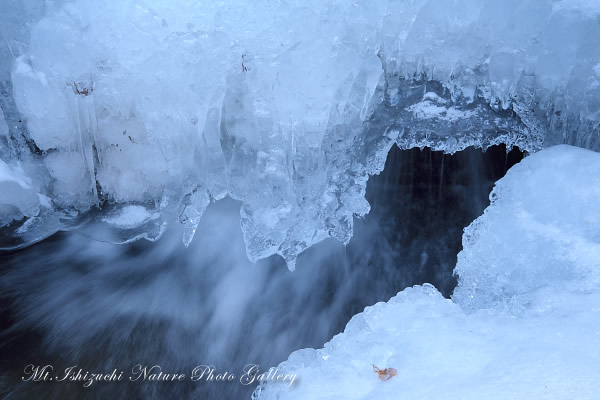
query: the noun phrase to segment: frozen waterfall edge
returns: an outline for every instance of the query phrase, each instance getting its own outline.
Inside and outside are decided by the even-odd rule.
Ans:
[[[249,7],[243,4],[164,7],[160,3],[91,5],[83,1],[45,6],[32,21],[31,32],[13,31],[21,46],[1,48],[8,62],[3,62],[0,131],[0,223],[6,248],[24,247],[58,230],[77,229],[84,231],[90,222],[106,227],[100,239],[120,243],[143,238],[155,241],[174,220],[185,225],[184,244],[188,244],[208,203],[226,196],[242,201],[241,222],[249,259],[253,261],[279,253],[292,269],[298,253],[329,236],[346,243],[352,237],[354,216],[365,216],[370,207],[364,196],[368,176],[380,172],[393,143],[404,149],[425,146],[451,153],[472,146],[484,148],[501,142],[532,153],[546,146],[564,142],[599,151],[600,50],[588,39],[600,35],[596,20],[599,10],[565,1],[557,3],[487,5],[466,1],[454,9],[444,2],[424,1],[402,6],[386,0],[353,6],[336,2],[323,2]],[[6,12],[7,26],[24,16]]]

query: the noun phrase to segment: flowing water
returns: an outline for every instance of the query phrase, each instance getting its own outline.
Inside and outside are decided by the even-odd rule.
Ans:
[[[291,352],[306,347],[320,347],[343,328],[352,316],[378,301],[385,301],[408,286],[430,282],[448,297],[456,284],[452,273],[461,244],[462,229],[485,210],[493,183],[524,155],[516,150],[507,153],[503,145],[484,152],[473,148],[451,155],[425,150],[391,150],[383,173],[369,180],[367,195],[373,211],[364,219],[355,221],[355,235],[347,247],[331,239],[317,245],[300,255],[295,273],[289,272],[281,259],[274,257],[252,264],[247,259],[239,223],[239,203],[226,199],[210,205],[203,217],[194,241],[187,250],[181,243],[181,232],[174,226],[156,243],[143,241],[121,246],[92,240],[73,232],[59,233],[42,242],[21,251],[0,254],[1,323],[0,394],[3,399],[249,399],[256,384],[242,385],[238,379],[231,382],[126,382],[133,366],[160,366],[165,373],[182,372],[189,376],[195,365],[214,365],[217,372],[229,371],[239,378],[247,364],[258,364],[263,371],[286,359]],[[26,365],[54,365],[54,375],[63,376],[65,368],[76,366],[75,371],[103,372],[124,371],[123,382],[96,382],[85,388],[83,382],[21,382]]]

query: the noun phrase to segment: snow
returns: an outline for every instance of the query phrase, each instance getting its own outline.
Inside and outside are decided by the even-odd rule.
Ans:
[[[431,101],[432,96],[429,92],[424,95],[425,100],[407,107],[408,111],[412,112],[415,117],[421,119],[440,119],[452,122],[461,119],[467,119],[473,116],[475,114],[470,111],[460,111],[453,107],[446,107],[435,104],[435,100]],[[440,98],[435,95],[435,97]],[[442,101],[443,104],[445,101]]]
[[[509,170],[506,176],[497,183],[491,195],[493,203],[485,212],[466,229],[463,238],[463,251],[459,253],[456,271],[460,278],[458,287],[454,293],[454,297],[464,308],[505,308],[512,313],[531,312],[560,306],[559,300],[548,297],[553,290],[580,292],[586,290],[598,291],[600,287],[600,154],[573,147],[555,146],[531,157]],[[535,294],[537,288],[545,288],[540,294]]]
[[[11,223],[14,220],[19,220],[26,216],[30,217],[36,215],[40,204],[40,200],[36,191],[32,186],[32,181],[20,165],[9,165],[0,158],[0,225]]]
[[[465,399],[563,399],[567,398],[596,399],[600,385],[600,153],[563,145],[549,148],[528,157],[514,167],[498,182],[491,196],[492,202],[483,215],[466,228],[456,270],[460,280],[451,300],[443,298],[435,288],[427,284],[406,289],[386,303],[379,303],[354,316],[341,334],[337,335],[320,350],[304,349],[293,353],[277,368],[284,373],[297,373],[298,379],[293,387],[269,383],[256,390],[255,397],[261,400],[278,399],[386,399],[390,398]],[[395,368],[398,374],[383,383],[373,371],[372,364],[382,368]]]
[[[600,33],[592,3],[581,1],[498,2],[425,0],[402,2],[387,0],[366,1],[214,2],[145,0],[93,3],[86,0],[18,3],[12,0],[0,4],[2,31],[7,40],[0,45],[0,81],[6,92],[0,100],[8,125],[23,127],[11,133],[14,151],[0,151],[2,159],[30,164],[41,193],[52,200],[56,212],[47,216],[64,220],[67,209],[79,216],[91,210],[139,204],[154,204],[155,228],[178,220],[186,225],[185,243],[189,243],[208,201],[228,196],[243,202],[241,220],[249,258],[253,261],[280,253],[292,267],[299,252],[330,236],[347,243],[353,232],[353,218],[365,215],[370,208],[364,197],[368,176],[382,170],[388,150],[394,143],[403,148],[428,146],[451,153],[469,146],[487,147],[501,142],[533,152],[543,147],[564,142],[599,151],[600,85],[596,72],[600,51],[594,40]],[[194,218],[179,218],[186,208]]]
[[[553,8],[555,11],[566,10],[570,10],[576,12],[581,12],[592,16],[596,15],[600,15],[600,6],[597,1],[591,0],[560,0],[553,3]]]
[[[152,215],[145,207],[137,205],[128,205],[117,211],[118,213],[110,214],[103,218],[103,221],[109,224],[118,226],[124,228],[132,228],[140,225],[152,218]]]
[[[20,167],[12,168],[7,164],[4,161],[0,160],[0,182],[5,183],[15,183],[23,189],[31,189],[31,179],[25,175],[23,170]]]

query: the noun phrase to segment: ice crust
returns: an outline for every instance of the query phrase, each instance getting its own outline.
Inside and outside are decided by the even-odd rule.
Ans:
[[[460,281],[451,299],[444,298],[433,286],[427,284],[406,289],[386,303],[379,303],[354,316],[341,334],[337,335],[320,350],[305,349],[294,352],[278,368],[280,373],[297,374],[298,379],[294,386],[269,381],[257,389],[253,398],[262,400],[323,399],[501,399],[597,399],[600,386],[600,154],[566,145],[560,145],[540,151],[513,167],[497,184],[485,213],[467,228],[463,237],[464,250],[460,253],[456,269]],[[395,368],[398,375],[383,383],[373,371],[371,364],[384,368]]]
[[[254,261],[278,253],[293,267],[296,256],[307,247],[330,236],[346,243],[352,235],[353,219],[370,211],[364,196],[368,175],[380,172],[389,149],[394,143],[403,148],[428,146],[448,152],[503,143],[532,152],[550,144],[565,143],[600,150],[600,62],[598,5],[593,1],[388,1],[216,2],[139,0],[121,2],[57,1],[53,2],[8,0],[0,5],[4,43],[0,45],[0,99],[9,134],[0,122],[0,159],[14,170],[19,164],[34,182],[31,187],[51,200],[51,209],[15,213],[16,201],[3,200],[14,222],[3,228],[4,247],[25,245],[59,229],[72,229],[88,218],[102,223],[102,214],[115,213],[115,208],[137,206],[158,217],[123,230],[114,224],[106,227],[123,240],[144,237],[155,240],[169,223],[177,220],[186,225],[185,244],[190,242],[207,203],[228,196],[242,201],[241,220],[249,258]],[[4,224],[10,219],[4,212],[0,220]],[[11,189],[0,182],[1,193]]]
[[[463,249],[459,254],[455,272],[459,277],[459,284],[452,297],[465,309],[494,308],[503,309],[515,315],[537,313],[568,311],[571,304],[565,297],[600,293],[600,154],[563,145],[552,147],[526,159],[509,170],[504,178],[498,181],[490,197],[492,205],[463,232]]]

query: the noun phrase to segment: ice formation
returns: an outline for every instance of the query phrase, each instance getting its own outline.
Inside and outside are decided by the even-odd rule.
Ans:
[[[416,286],[403,291],[386,303],[378,303],[352,318],[345,330],[319,350],[307,349],[297,351],[278,367],[281,373],[296,373],[299,379],[293,386],[269,382],[258,388],[253,397],[260,400],[325,399],[499,399],[597,399],[600,386],[600,153],[562,145],[546,149],[526,158],[510,170],[497,184],[491,196],[492,203],[481,216],[466,229],[456,271],[459,277],[459,284],[451,300],[445,298],[431,285]],[[398,374],[383,383],[373,371],[372,366],[396,368]]]
[[[173,220],[186,224],[185,243],[189,243],[208,202],[228,196],[242,201],[241,220],[249,258],[255,260],[274,254],[282,255],[292,269],[298,252],[330,236],[346,243],[352,235],[353,219],[370,211],[364,196],[368,175],[380,172],[389,149],[394,143],[403,148],[428,146],[452,153],[469,145],[484,147],[501,142],[533,152],[550,144],[569,143],[599,151],[600,93],[599,5],[590,1],[461,1],[429,0],[218,2],[140,0],[105,2],[7,0],[0,5],[0,101],[6,125],[0,120],[0,156],[4,178],[0,183],[0,202],[3,248],[24,246],[60,229],[83,228],[89,219],[105,224],[108,240],[156,239]],[[124,207],[150,217],[121,224],[111,223]],[[14,190],[16,180],[29,183]]]

